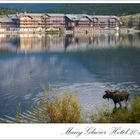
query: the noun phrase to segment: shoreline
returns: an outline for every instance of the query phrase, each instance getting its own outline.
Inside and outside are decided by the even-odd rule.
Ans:
[[[90,35],[95,34],[107,34],[105,33],[110,34],[115,34],[113,33],[123,34],[131,34],[140,33],[140,30],[138,30],[131,28],[120,28],[119,30],[111,29],[104,29],[88,30],[82,30],[78,31],[70,30],[66,30],[62,32],[63,31],[25,31],[11,30],[7,30],[2,32],[1,30],[0,33],[1,34],[15,35],[20,34],[28,34],[26,33],[31,34],[58,34],[69,35],[67,34],[71,35],[84,34]]]

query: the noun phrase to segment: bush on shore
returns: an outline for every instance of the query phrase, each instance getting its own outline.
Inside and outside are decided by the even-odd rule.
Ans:
[[[81,108],[77,101],[75,96],[69,95],[67,93],[62,96],[58,97],[54,99],[50,99],[46,97],[44,99],[37,101],[36,101],[34,106],[31,110],[26,113],[20,113],[20,107],[17,108],[16,116],[14,118],[10,117],[9,116],[6,120],[4,119],[3,118],[2,122],[22,123],[79,123],[83,121],[81,112],[82,114]]]
[[[130,108],[117,108],[112,111],[114,112],[109,111],[109,109],[106,110],[106,109],[103,110],[98,112],[97,114],[93,113],[91,116],[91,121],[94,123],[140,123],[140,97],[135,97],[130,104]]]

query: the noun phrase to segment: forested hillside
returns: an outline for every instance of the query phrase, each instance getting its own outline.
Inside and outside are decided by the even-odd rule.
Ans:
[[[10,8],[0,8],[0,16],[11,14],[13,14],[17,12],[17,11],[20,12],[22,10]]]
[[[87,14],[106,15],[121,15],[134,14],[140,12],[140,4],[62,4],[62,5],[57,8],[56,8],[49,10],[45,10],[46,12],[63,13],[67,14],[68,13],[74,14],[74,13],[78,14],[77,13]]]
[[[27,4],[28,3],[21,4],[18,3],[14,4],[0,4],[0,15],[4,14],[15,13],[15,11],[20,10],[25,11],[25,10],[29,12],[46,12],[59,13],[63,13],[68,14],[66,13],[73,14],[85,14],[108,15],[123,15],[139,13],[140,11],[140,4],[113,4],[115,3],[111,4],[75,4],[55,4],[34,4],[33,3]]]

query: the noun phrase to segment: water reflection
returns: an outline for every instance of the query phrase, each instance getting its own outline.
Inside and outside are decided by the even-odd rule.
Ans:
[[[87,35],[74,35],[76,36],[68,35],[64,36],[60,35],[32,34],[5,35],[0,34],[0,52],[4,52],[6,49],[6,53],[0,55],[0,117],[3,117],[5,115],[13,115],[15,112],[16,106],[20,103],[23,111],[27,111],[32,103],[34,99],[38,98],[43,93],[40,93],[42,85],[48,86],[50,84],[52,85],[54,90],[52,94],[57,94],[61,91],[70,91],[74,94],[79,97],[79,101],[82,105],[84,109],[89,110],[95,109],[97,107],[101,107],[106,101],[102,99],[102,94],[103,96],[105,90],[109,88],[122,90],[126,89],[132,94],[140,94],[140,50],[139,45],[140,39],[138,34],[134,35],[103,34],[96,34],[91,36]],[[109,105],[113,103],[110,102]]]
[[[122,47],[139,47],[140,41],[140,39],[139,34],[137,34],[119,35],[118,33],[110,34],[97,34],[97,33],[93,35],[80,34],[72,35],[66,35],[54,34],[50,35],[44,34],[24,34],[12,35],[0,34],[0,49],[8,49],[9,51],[18,52],[25,52],[23,53],[32,52],[42,52],[46,51],[48,52],[67,51],[72,51],[81,49],[94,48],[104,48],[121,46]]]
[[[99,47],[110,47],[110,46],[114,47],[119,45],[121,40],[121,37],[120,37],[117,32],[116,34],[95,34],[91,36],[91,35],[82,34],[72,35],[65,35],[55,34],[51,35],[43,34],[27,34],[9,35],[0,34],[0,39],[1,47],[5,46],[6,48],[7,46],[10,51],[22,52],[26,52],[24,53],[31,52],[52,51],[69,51],[73,50],[90,48]]]
[[[116,112],[123,111],[124,113],[127,112],[128,112],[128,107],[114,107],[112,111],[113,114],[118,113]]]
[[[124,47],[138,47],[139,49],[140,45],[140,34],[130,34],[126,35],[122,35],[121,37],[122,39],[120,45]]]

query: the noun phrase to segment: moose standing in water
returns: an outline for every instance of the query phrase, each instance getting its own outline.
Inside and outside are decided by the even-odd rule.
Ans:
[[[129,93],[125,91],[119,91],[115,90],[115,91],[106,90],[105,93],[106,93],[103,97],[104,99],[108,98],[109,100],[109,98],[113,100],[115,107],[116,109],[116,104],[119,103],[120,107],[122,106],[121,103],[123,101],[125,101],[127,107],[128,96],[129,98]]]

